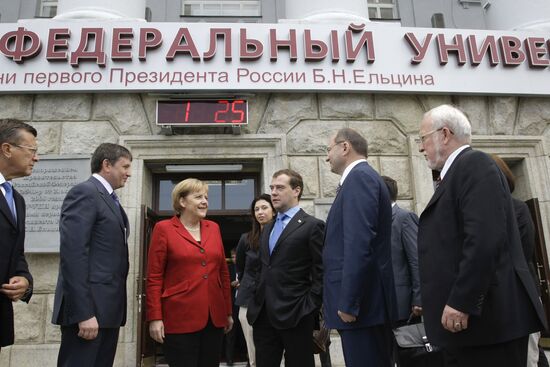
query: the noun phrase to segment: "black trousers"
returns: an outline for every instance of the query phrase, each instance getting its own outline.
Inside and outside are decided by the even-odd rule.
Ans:
[[[313,314],[305,315],[295,327],[288,329],[277,330],[272,326],[267,314],[264,306],[253,326],[253,337],[256,350],[256,367],[279,367],[284,353],[285,361],[285,367],[314,367],[313,344],[312,339],[314,323],[314,319]]]
[[[197,332],[180,334],[166,334],[163,346],[165,357],[170,367],[219,367],[221,348],[223,337],[223,329],[215,327],[209,319],[205,328]]]
[[[108,367],[113,365],[117,346],[119,332],[119,328],[100,328],[97,337],[92,340],[84,340],[78,336],[79,329],[77,324],[70,326],[61,326],[61,345],[59,350],[57,367]]]
[[[451,367],[485,367],[489,366],[508,367],[522,367],[526,366],[527,360],[528,335],[511,341],[492,345],[444,348],[446,366]]]

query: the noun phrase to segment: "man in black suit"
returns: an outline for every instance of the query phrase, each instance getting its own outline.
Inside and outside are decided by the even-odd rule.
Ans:
[[[114,191],[124,186],[130,174],[132,155],[126,148],[115,144],[103,143],[94,151],[91,161],[92,177],[72,188],[66,196],[61,209],[60,228],[60,268],[55,297],[52,322],[61,326],[62,336],[58,359],[58,366],[69,367],[78,366],[101,367],[112,366],[115,356],[120,326],[124,326],[126,319],[126,281],[129,267],[127,241],[129,230],[127,217]]]
[[[528,334],[544,329],[545,322],[541,304],[522,252],[520,237],[506,180],[493,160],[485,154],[470,148],[471,126],[464,114],[453,106],[443,105],[426,112],[420,126],[420,150],[424,155],[430,168],[440,172],[437,189],[420,217],[418,240],[423,312],[428,340],[444,348],[449,365],[466,366],[526,366]]]
[[[418,264],[417,239],[418,225],[418,216],[413,212],[402,208],[397,205],[398,186],[396,181],[390,177],[386,176],[382,176],[389,192],[392,208],[391,254],[398,316],[397,320],[400,326],[404,325],[411,316],[417,317],[421,315],[422,310],[421,306],[420,283]]]
[[[22,196],[12,187],[11,180],[20,177],[29,176],[32,172],[34,164],[38,161],[36,137],[38,132],[31,126],[15,119],[1,119],[0,124],[0,189],[3,195],[0,201],[0,347],[14,344],[14,319],[12,303],[21,300],[28,303],[31,297],[33,280],[28,268],[24,253],[25,221],[25,202]]]
[[[249,306],[247,315],[249,322],[253,327],[253,337],[256,348],[256,367],[279,367],[284,352],[286,367],[314,367],[312,336],[316,316],[322,304],[322,260],[321,256],[324,230],[324,222],[305,213],[298,205],[303,189],[303,181],[301,176],[293,170],[285,169],[274,173],[270,187],[273,206],[278,212],[276,222],[265,225],[260,240],[260,255],[261,267],[254,296]]]

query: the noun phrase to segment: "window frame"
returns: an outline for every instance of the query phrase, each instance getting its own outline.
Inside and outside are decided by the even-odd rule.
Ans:
[[[395,20],[399,19],[399,14],[396,0],[392,0],[392,4],[380,3],[379,0],[367,0],[368,10],[373,9],[375,9],[376,13],[376,17],[371,18],[369,14],[369,19],[378,19],[391,20]],[[381,9],[392,9],[392,18],[385,18],[381,16]]]
[[[225,209],[225,200],[226,188],[225,181],[253,179],[253,196],[250,201],[255,197],[259,195],[260,185],[260,178],[259,173],[253,172],[225,173],[203,173],[205,172],[189,173],[159,173],[154,175],[153,180],[153,210],[161,216],[166,217],[174,215],[174,210],[160,210],[159,206],[160,204],[160,181],[167,180],[180,181],[192,177],[204,181],[221,181],[221,199],[222,209],[214,210],[209,208],[207,216],[232,215],[250,215],[249,202],[245,209]]]
[[[41,18],[52,18],[56,16],[57,14],[58,0],[40,0],[38,6],[39,6],[38,13],[38,17]],[[45,15],[44,9],[47,7],[55,7],[55,14],[51,16],[49,15]]]
[[[182,0],[181,5],[181,15],[179,16],[186,17],[236,17],[262,17],[262,0],[193,0]],[[224,4],[227,5],[232,5],[239,4],[239,14],[232,14],[224,13],[223,8]],[[219,14],[209,14],[204,11],[204,5],[219,5],[220,9]],[[243,8],[247,5],[251,4],[257,4],[257,14],[243,14]],[[200,5],[200,10],[198,14],[186,14],[185,9],[186,5]]]

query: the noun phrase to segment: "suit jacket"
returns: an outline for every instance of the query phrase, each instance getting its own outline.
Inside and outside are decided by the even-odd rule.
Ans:
[[[321,253],[324,228],[324,222],[305,213],[301,208],[292,218],[282,232],[271,254],[269,252],[269,238],[274,222],[269,223],[264,227],[260,239],[260,269],[254,296],[248,306],[247,317],[250,324],[254,324],[261,310],[264,306],[272,326],[277,329],[287,329],[295,327],[303,317],[320,309],[322,301],[322,281],[323,273]]]
[[[398,320],[407,320],[411,314],[412,306],[421,306],[420,287],[420,282],[418,266],[417,238],[418,226],[418,216],[413,212],[400,208],[396,203],[392,208],[392,231],[391,236],[392,262],[396,294]]]
[[[126,323],[126,281],[129,268],[127,238],[129,233],[126,215],[117,205],[105,188],[96,178],[90,176],[88,180],[73,187],[66,196],[62,204],[60,222],[60,265],[54,303],[52,322],[63,326],[73,325],[96,316],[100,328],[118,328]]]
[[[368,163],[364,162],[355,166],[347,176],[329,211],[323,252],[324,280],[324,316],[327,327],[334,329],[346,329],[361,328],[388,323],[396,319],[395,294],[391,258],[391,204],[386,186],[375,170]],[[337,314],[338,310],[358,316],[356,322],[344,323]]]
[[[524,255],[529,269],[536,286],[537,292],[540,295],[539,277],[536,271],[535,262],[535,226],[526,203],[516,198],[512,198],[514,210],[516,215],[516,219],[518,224],[518,228],[520,235],[523,253]]]
[[[0,284],[8,283],[10,278],[14,276],[23,276],[28,280],[32,290],[33,279],[29,271],[27,263],[24,254],[25,222],[25,202],[22,196],[14,189],[13,194],[18,218],[16,223],[4,197],[0,192]],[[12,301],[7,297],[0,293],[0,347],[13,344],[14,340],[14,325]],[[23,300],[27,303],[31,298],[29,293]]]
[[[210,318],[215,326],[220,328],[227,325],[227,317],[232,315],[232,306],[229,276],[219,226],[214,222],[207,220],[201,220],[201,243],[197,242],[176,216],[159,222],[154,227],[149,250],[147,272],[147,321],[163,320],[166,333],[174,334],[195,332],[203,329]]]
[[[247,307],[254,294],[258,271],[260,266],[259,257],[259,251],[251,249],[247,239],[248,232],[240,236],[241,237],[237,245],[236,268],[240,284],[236,297],[235,304],[243,307]]]
[[[493,160],[484,153],[467,148],[458,155],[420,217],[418,244],[424,321],[428,338],[434,344],[444,346],[469,346],[495,344],[519,338],[542,329],[545,324],[542,306],[522,252],[518,228],[507,183]],[[446,331],[441,325],[441,317],[445,304],[470,315],[467,329],[457,333]]]

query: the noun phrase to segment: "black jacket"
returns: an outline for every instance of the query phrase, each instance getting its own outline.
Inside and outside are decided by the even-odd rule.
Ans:
[[[324,232],[324,222],[300,210],[290,221],[281,234],[271,255],[269,253],[269,238],[274,222],[265,226],[260,239],[260,261],[261,265],[254,296],[248,307],[247,317],[250,324],[254,324],[262,308],[266,307],[267,314],[273,327],[279,329],[286,329],[295,327],[304,316],[319,310],[322,302],[322,260],[321,256]]]
[[[520,237],[508,187],[504,177],[492,159],[482,152],[467,148],[457,156],[421,216],[418,237],[419,260],[424,320],[428,338],[434,344],[444,346],[470,346],[494,344],[512,340],[543,329],[545,322],[542,307],[522,251]],[[442,328],[441,321],[442,312],[446,304],[469,315],[468,329],[457,333],[452,333]]]

